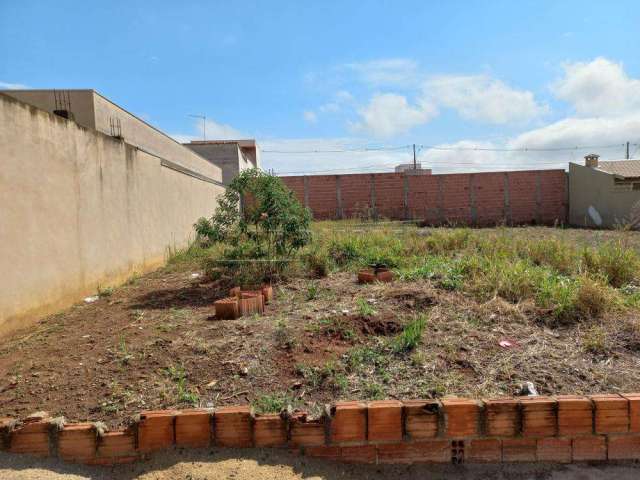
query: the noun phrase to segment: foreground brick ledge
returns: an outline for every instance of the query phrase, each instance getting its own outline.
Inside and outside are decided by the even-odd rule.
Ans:
[[[0,449],[15,453],[57,457],[65,461],[98,465],[111,465],[136,461],[162,449],[221,447],[250,448],[284,448],[309,456],[351,463],[473,463],[540,462],[555,463],[621,461],[640,461],[640,393],[572,395],[477,400],[451,397],[440,400],[418,400],[342,401],[328,407],[320,418],[310,419],[306,412],[288,410],[277,414],[257,414],[247,405],[204,409],[143,411],[129,428],[106,433],[101,425],[89,423],[65,424],[62,418],[53,419],[45,411],[30,415],[21,422],[10,418],[0,418]]]

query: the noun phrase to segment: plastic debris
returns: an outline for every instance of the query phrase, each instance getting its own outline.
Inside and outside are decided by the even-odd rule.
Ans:
[[[539,394],[534,384],[530,381],[525,381],[521,386],[520,395],[523,396],[539,396]]]
[[[192,273],[191,276],[191,278],[196,279],[194,278],[198,278],[202,275],[199,273]]]
[[[512,348],[517,346],[517,342],[514,341],[509,339],[502,339],[499,341],[499,345],[504,348]]]
[[[99,298],[98,294],[93,296],[91,296],[84,298],[84,302],[87,303],[92,303],[98,300]]]

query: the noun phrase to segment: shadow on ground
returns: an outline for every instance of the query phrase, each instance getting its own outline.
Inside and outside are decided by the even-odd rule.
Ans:
[[[225,296],[225,291],[210,285],[192,285],[184,287],[164,289],[160,289],[149,292],[132,299],[129,308],[138,310],[147,309],[159,309],[208,307],[212,306],[215,300]]]
[[[582,465],[557,466],[537,464],[485,465],[408,465],[404,466],[348,465],[297,456],[284,451],[272,450],[247,450],[213,449],[209,450],[173,450],[156,455],[147,461],[113,467],[94,467],[62,463],[51,459],[39,459],[27,456],[0,453],[0,478],[5,480],[56,479],[77,479],[170,480],[207,480],[232,478],[238,480],[276,479],[280,480],[309,479],[320,480],[329,479],[358,480],[373,479],[488,480],[630,480],[640,478],[640,464]]]

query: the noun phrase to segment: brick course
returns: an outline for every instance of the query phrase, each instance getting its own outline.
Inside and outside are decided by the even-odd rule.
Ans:
[[[350,463],[469,463],[536,462],[559,463],[602,461],[640,460],[640,433],[634,431],[638,394],[613,395],[504,398],[481,401],[448,397],[441,402],[434,400],[354,402],[338,402],[319,419],[310,421],[304,411],[284,412],[280,414],[255,415],[248,406],[223,407],[216,410],[150,411],[141,413],[139,421],[126,430],[105,433],[88,423],[63,425],[59,419],[51,420],[46,413],[31,416],[22,423],[9,419],[0,420],[1,448],[10,452],[59,457],[63,460],[98,465],[108,465],[135,461],[161,449],[176,447],[258,447],[287,448],[296,453]]]

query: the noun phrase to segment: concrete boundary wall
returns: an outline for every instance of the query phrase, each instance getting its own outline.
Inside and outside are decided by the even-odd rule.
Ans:
[[[564,170],[540,170],[436,175],[408,175],[397,173],[297,176],[280,177],[295,194],[300,202],[312,210],[314,218],[319,220],[361,217],[400,220],[423,220],[430,224],[441,224],[487,226],[499,224],[543,224],[566,223],[568,210],[566,174]]]
[[[0,243],[2,250],[0,257],[0,334],[27,326],[39,317],[68,306],[96,293],[97,288],[120,283],[135,273],[141,273],[159,267],[165,260],[168,249],[185,247],[193,236],[193,224],[199,217],[213,214],[218,196],[224,192],[219,170],[214,168],[205,173],[216,174],[217,178],[145,151],[122,141],[0,94]]]
[[[311,421],[304,412],[292,411],[280,414],[256,415],[248,406],[224,407],[214,409],[144,411],[135,423],[124,431],[104,432],[99,425],[85,423],[64,425],[63,419],[52,419],[44,412],[26,419],[22,423],[9,419],[0,419],[0,448],[15,453],[60,457],[64,461],[107,465],[137,461],[151,453],[174,447],[287,448],[300,454],[343,462],[388,464],[399,463],[491,463],[532,462],[560,463],[640,460],[640,393],[582,396],[529,397],[480,400],[453,398],[438,400],[339,402],[326,409],[324,417]]]

